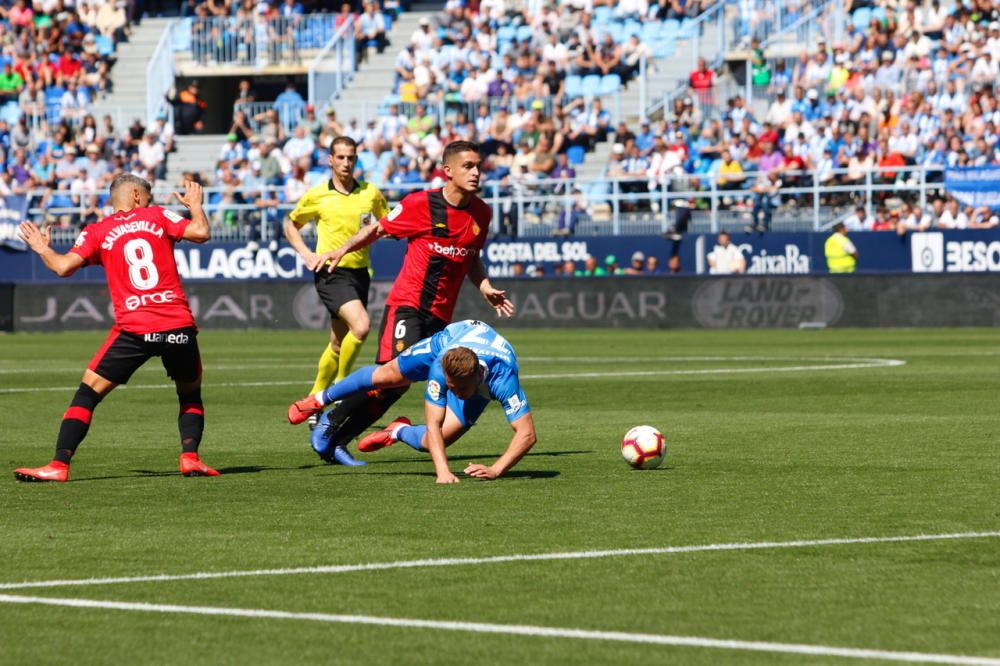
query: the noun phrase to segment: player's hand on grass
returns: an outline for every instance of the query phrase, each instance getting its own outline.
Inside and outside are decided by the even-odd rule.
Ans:
[[[469,464],[464,471],[465,474],[472,477],[485,480],[493,480],[499,477],[499,473],[492,468],[481,464]]]
[[[489,285],[484,284],[481,289],[481,293],[487,301],[494,309],[497,315],[501,317],[511,317],[514,312],[514,305],[507,297],[505,291],[496,289]]]
[[[33,222],[22,222],[19,226],[19,233],[21,237],[34,252],[39,252],[50,245],[50,239],[48,230],[40,230]]]
[[[184,195],[174,191],[173,195],[181,204],[190,210],[197,206],[201,206],[203,202],[203,193],[202,186],[196,182],[188,180],[184,182],[185,191]]]
[[[441,484],[454,484],[459,483],[459,479],[449,471],[448,472],[438,473],[436,483]]]

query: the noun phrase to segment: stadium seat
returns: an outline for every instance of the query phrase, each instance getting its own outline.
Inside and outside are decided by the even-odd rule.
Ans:
[[[601,76],[595,74],[583,77],[582,86],[580,94],[588,98],[592,98],[601,94]]]
[[[603,5],[594,8],[593,13],[593,19],[595,24],[602,25],[609,23],[613,17],[613,8]]]
[[[0,108],[0,119],[5,120],[10,126],[17,124],[21,117],[22,113],[20,106],[17,101],[9,101]]]
[[[588,192],[588,196],[590,203],[594,204],[601,203],[607,203],[609,200],[608,196],[610,195],[610,185],[604,180],[592,183]]]
[[[852,15],[852,21],[855,27],[859,30],[864,30],[870,22],[872,16],[872,12],[870,8],[864,7],[862,8],[856,9]]]
[[[99,56],[109,56],[115,54],[115,45],[112,39],[104,35],[97,35],[95,39],[98,49]]]
[[[531,26],[527,25],[521,25],[517,30],[516,36],[518,41],[521,42],[527,41],[532,39],[534,35],[534,32]]]
[[[684,19],[681,24],[680,33],[683,37],[688,38],[693,37],[695,33],[698,29],[696,22],[690,19]]]
[[[625,22],[623,30],[624,36],[626,39],[634,35],[639,36],[642,30],[642,24],[633,19],[630,19]]]
[[[663,22],[663,29],[667,34],[674,35],[679,34],[681,30],[681,25],[679,20],[675,19],[668,19]]]
[[[378,160],[377,156],[373,152],[365,150],[358,153],[358,163],[362,170],[366,173],[372,170],[376,167]]]
[[[676,51],[676,42],[671,38],[666,39],[661,39],[650,43],[650,48],[652,53],[655,58],[663,59],[672,57]]]
[[[565,95],[569,98],[575,98],[582,95],[582,77],[575,75],[568,75],[565,80]]]
[[[566,152],[569,164],[574,166],[582,164],[585,159],[585,149],[581,146],[575,145],[569,147]]]
[[[601,79],[599,89],[599,94],[603,96],[612,95],[618,92],[621,86],[621,77],[617,74],[605,74]]]
[[[191,40],[192,18],[179,19],[172,32],[172,47],[174,51],[188,51],[191,47]]]
[[[879,6],[872,9],[871,18],[877,19],[879,22],[884,24],[887,19],[887,15],[885,9]]]
[[[498,41],[510,42],[516,38],[517,32],[517,27],[510,25],[505,25],[498,28],[496,32],[496,37]]]
[[[393,16],[391,13],[383,12],[382,15],[385,25],[385,30],[386,34],[389,34],[391,30],[393,22]]]
[[[642,24],[639,35],[642,42],[652,42],[659,38],[665,31],[664,24],[657,21],[649,21]]]

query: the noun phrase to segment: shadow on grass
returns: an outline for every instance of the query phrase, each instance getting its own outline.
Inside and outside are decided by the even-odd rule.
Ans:
[[[588,455],[593,453],[592,451],[574,450],[567,450],[564,451],[529,452],[523,457],[554,457],[570,455]],[[411,463],[417,461],[430,461],[429,454],[419,458],[410,458],[392,459],[381,461],[380,459],[377,464],[392,464]],[[480,455],[461,455],[455,456],[449,455],[447,460],[455,462],[482,460],[490,456]],[[373,462],[376,459],[365,457],[366,461]]]
[[[553,470],[514,470],[503,475],[500,479],[547,479],[554,478],[560,475],[560,472]],[[433,478],[437,475],[432,471],[426,472],[393,472],[365,471],[353,476],[359,477],[376,475],[383,476],[412,476]],[[479,480],[460,473],[455,474],[462,481],[479,481]],[[337,474],[338,477],[345,478],[353,475],[343,474]]]
[[[78,478],[71,478],[70,483],[127,479],[174,477],[181,477],[180,471],[168,470],[158,471],[152,470],[134,469],[128,474]],[[253,474],[265,472],[278,472],[302,470],[328,466],[323,463],[312,464],[289,467],[245,466],[221,467],[217,468],[221,475],[226,476],[244,474]]]

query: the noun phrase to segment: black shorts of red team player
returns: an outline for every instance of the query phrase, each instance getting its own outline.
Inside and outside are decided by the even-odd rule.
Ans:
[[[117,384],[126,384],[136,370],[152,357],[159,356],[169,378],[181,382],[191,382],[199,378],[202,373],[200,353],[197,341],[197,328],[187,327],[162,332],[139,334],[113,328],[102,346],[94,356],[88,368],[102,377]]]
[[[385,364],[416,343],[437,333],[444,329],[449,323],[411,306],[398,306],[386,305],[380,326],[376,364]]]

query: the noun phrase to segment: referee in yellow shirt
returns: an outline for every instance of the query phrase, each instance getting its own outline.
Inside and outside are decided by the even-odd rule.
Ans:
[[[341,246],[358,231],[362,225],[376,222],[388,214],[389,208],[383,195],[375,185],[354,179],[354,172],[357,161],[357,144],[351,137],[341,136],[333,140],[328,164],[332,172],[332,179],[308,189],[284,223],[284,232],[288,241],[304,260],[306,267],[315,272],[314,283],[320,299],[331,314],[331,341],[320,357],[316,379],[310,393],[321,391],[348,375],[369,332],[370,326],[367,304],[371,277],[369,247],[347,254],[333,271],[328,270],[322,255]],[[318,238],[315,252],[309,249],[299,230],[314,219],[317,223]]]

